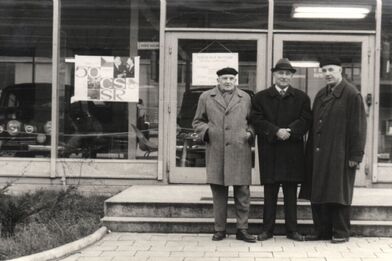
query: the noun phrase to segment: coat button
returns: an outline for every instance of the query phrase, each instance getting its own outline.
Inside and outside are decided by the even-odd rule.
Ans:
[[[230,145],[229,141],[228,143],[227,141],[226,146]]]
[[[229,130],[229,127],[225,127],[225,130]]]
[[[320,118],[319,123],[322,123],[322,120]]]
[[[318,146],[316,149],[316,152],[320,151],[320,148]]]

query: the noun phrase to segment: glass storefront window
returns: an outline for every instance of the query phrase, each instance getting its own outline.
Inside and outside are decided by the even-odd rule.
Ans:
[[[166,27],[173,27],[196,28],[232,28],[255,29],[266,29],[268,24],[268,0],[193,0],[167,0],[167,16]]]
[[[37,0],[33,1],[0,1],[1,14],[0,33],[0,157],[50,157],[51,103],[52,27],[53,9],[52,0]]]
[[[274,0],[274,29],[299,30],[299,29],[312,30],[375,30],[375,17],[376,1],[372,0],[332,0],[328,1],[320,0],[304,0],[300,1],[292,0]],[[342,17],[352,16],[354,11],[349,11],[346,13],[338,13],[341,11],[331,11],[334,16],[340,15],[340,17],[336,19],[326,18],[320,18],[321,14],[327,16],[327,11],[322,10],[320,15],[316,15],[318,18],[302,18],[308,14],[302,14],[299,8],[308,7],[317,7],[315,8],[324,7],[363,7],[371,11],[363,18],[357,19],[343,19]],[[318,10],[312,9],[309,13],[314,14]],[[303,9],[301,10],[307,12],[307,11]]]
[[[381,45],[380,86],[379,109],[378,143],[378,162],[392,163],[392,78],[391,63],[392,57],[391,53],[392,37],[392,2],[383,1],[382,12],[382,26]]]
[[[67,0],[62,3],[61,34],[62,77],[60,91],[60,106],[59,157],[68,158],[119,159],[157,159],[158,130],[159,56],[160,0],[152,0],[137,1],[129,0],[97,0],[93,3],[75,0]],[[75,94],[75,65],[72,59],[77,55],[92,57],[111,57],[112,69],[118,58],[120,66],[127,66],[128,58],[138,56],[140,64],[138,71],[132,70],[131,77],[138,73],[139,83],[139,97],[137,102],[116,102],[104,100],[102,93],[99,101],[71,101],[71,97]],[[97,89],[102,91],[105,79],[97,75]],[[109,81],[114,81],[112,77]]]

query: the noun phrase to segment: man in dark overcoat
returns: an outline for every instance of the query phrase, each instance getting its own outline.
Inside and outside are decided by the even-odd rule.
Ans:
[[[251,145],[254,134],[249,119],[251,107],[250,95],[236,87],[237,79],[237,71],[233,68],[228,67],[217,71],[218,83],[216,87],[201,94],[192,125],[199,137],[207,143],[206,149],[207,181],[210,185],[212,192],[215,223],[215,232],[212,238],[214,240],[223,240],[226,236],[227,203],[228,199],[228,186],[233,186],[237,221],[237,228],[236,239],[248,242],[256,242],[256,238],[248,233],[248,219],[250,203],[250,192],[252,161]]]
[[[366,138],[366,115],[361,93],[355,86],[342,77],[341,61],[337,58],[329,58],[321,61],[320,63],[327,85],[316,94],[313,106],[313,120],[307,148],[307,156],[309,156],[309,168],[307,182],[302,186],[300,197],[310,199],[312,206],[312,211],[316,234],[307,236],[306,240],[329,240],[333,243],[341,243],[349,241],[350,231],[350,208],[352,201],[355,176],[355,172],[363,158]]]
[[[258,240],[265,240],[273,237],[276,215],[278,193],[281,185],[284,195],[284,205],[286,234],[288,238],[299,241],[303,241],[305,237],[297,232],[297,187],[304,179],[305,156],[304,151],[304,136],[307,132],[311,123],[311,119],[310,100],[307,94],[302,91],[291,86],[290,83],[293,75],[296,71],[292,66],[288,59],[284,58],[279,60],[272,70],[275,83],[273,86],[256,94],[252,101],[252,123],[258,138],[258,143],[261,183],[264,187],[263,232],[258,235]]]

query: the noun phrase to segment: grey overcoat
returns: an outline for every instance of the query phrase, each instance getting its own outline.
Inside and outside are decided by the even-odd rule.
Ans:
[[[192,125],[199,137],[204,141],[207,129],[209,140],[206,147],[207,183],[227,186],[232,185],[247,185],[251,184],[252,155],[251,150],[251,146],[247,135],[247,131],[251,132],[253,137],[254,133],[249,121],[251,109],[251,101],[249,95],[245,92],[237,88],[234,92],[231,100],[227,106],[221,93],[217,87],[205,92],[200,96],[196,113]]]
[[[361,162],[363,158],[366,138],[366,114],[361,93],[357,90],[355,86],[343,79],[341,83],[335,87],[332,93],[328,95],[326,87],[320,90],[316,96],[313,106],[313,123],[309,138],[307,149],[308,166],[306,181],[301,188],[300,197],[309,199],[313,203],[336,203],[346,205],[351,205],[352,200],[356,168],[349,167],[348,162],[351,161]]]

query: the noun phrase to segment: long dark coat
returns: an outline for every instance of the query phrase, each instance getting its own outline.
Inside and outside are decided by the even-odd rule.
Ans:
[[[252,100],[252,123],[258,138],[258,142],[261,184],[267,184],[285,182],[302,182],[305,176],[304,167],[305,169],[304,136],[310,127],[311,121],[310,99],[305,93],[290,86],[283,97],[278,92],[274,86],[262,91],[261,91],[254,96]],[[291,128],[291,135],[289,139],[284,141],[277,139],[276,132],[281,128]]]
[[[355,178],[355,168],[350,168],[348,164],[348,160],[361,162],[363,157],[366,138],[366,114],[361,93],[357,90],[355,86],[343,79],[341,83],[335,87],[331,94],[327,94],[327,87],[320,90],[316,96],[313,107],[313,122],[312,129],[307,149],[307,154],[309,161],[307,179],[301,190],[300,197],[309,199],[313,203],[336,203],[346,205],[351,205]]]
[[[251,103],[249,95],[245,92],[237,88],[234,92],[231,100],[227,106],[218,86],[205,92],[200,96],[196,113],[192,125],[199,137],[204,140],[207,129],[209,139],[206,150],[207,183],[229,186],[230,185],[251,185],[251,171],[252,167],[251,152],[251,146],[247,136],[247,131],[251,132],[253,137],[253,130],[248,121],[251,109]]]

